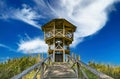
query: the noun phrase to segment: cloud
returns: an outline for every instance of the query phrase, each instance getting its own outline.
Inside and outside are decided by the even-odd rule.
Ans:
[[[40,29],[40,26],[42,25],[38,24],[38,21],[35,20],[39,20],[41,18],[45,18],[39,14],[26,4],[21,4],[22,6],[22,8],[17,8],[5,6],[5,2],[1,1],[0,4],[2,4],[0,7],[1,11],[0,9],[0,19],[8,20],[9,19],[14,19],[22,21],[37,28]]]
[[[17,52],[15,50],[8,46],[3,44],[0,44],[0,48],[1,47],[8,49],[10,51]]]
[[[12,8],[12,12],[6,12],[10,14],[4,14],[4,18],[11,18],[15,19],[20,20],[33,26],[39,28],[40,25],[42,25],[42,23],[39,24],[39,22],[45,20],[45,21],[49,19],[50,20],[54,18],[59,18],[59,17],[67,19],[69,21],[76,26],[77,26],[77,29],[74,36],[74,40],[72,45],[70,46],[74,47],[84,40],[84,38],[95,34],[104,27],[109,18],[108,15],[111,11],[111,9],[110,8],[114,6],[114,3],[120,1],[118,0],[88,0],[90,1],[86,0],[52,0],[32,0],[37,4],[33,7],[27,6],[30,4],[21,4],[22,6],[22,8]],[[21,43],[22,47],[25,48],[23,45],[27,43]],[[39,43],[41,41],[43,41],[43,39],[39,39]],[[38,39],[33,39],[36,40],[38,41]],[[22,50],[22,49],[23,48],[19,49]],[[12,17],[10,16],[13,15]],[[45,45],[44,43],[43,45]]]
[[[31,9],[28,5],[24,4],[22,6],[24,7],[21,9],[17,9],[12,12],[14,13],[12,18],[17,19],[29,24],[38,28],[40,28],[41,24],[40,26],[36,20],[40,19],[38,18],[44,18],[42,16],[33,10],[32,11],[32,7]]]
[[[108,15],[110,11],[109,11],[110,9],[113,5],[115,1],[115,0],[89,0],[90,1],[86,0],[75,0],[77,1],[71,0],[72,1],[66,0],[62,0],[59,2],[61,3],[56,5],[59,7],[55,7],[50,5],[51,8],[53,12],[57,15],[59,16],[57,17],[62,17],[68,20],[72,23],[77,26],[77,29],[75,33],[73,45],[72,45],[73,47],[80,43],[80,42],[83,41],[84,36],[85,37],[90,36],[94,34],[104,27],[108,19]]]
[[[48,49],[47,43],[46,45],[43,39],[42,41],[40,38],[35,38],[33,39],[28,40],[24,41],[26,40],[21,40],[18,44],[19,47],[18,48],[19,53],[20,51],[26,54],[33,53],[46,53]]]
[[[76,26],[77,26],[77,29],[74,36],[74,40],[72,45],[70,46],[74,47],[84,40],[84,38],[95,34],[96,33],[105,26],[106,23],[109,18],[108,15],[111,11],[115,2],[118,2],[118,0],[89,0],[90,1],[86,0],[75,0],[77,1],[71,0],[56,0],[58,1],[53,0],[49,1],[50,0],[43,1],[45,0],[34,0],[38,7],[42,7],[42,11],[43,9],[47,12],[49,12],[49,15],[45,15],[48,16],[52,16],[52,18],[51,19],[56,17],[57,18],[64,18],[71,22],[72,23]]]

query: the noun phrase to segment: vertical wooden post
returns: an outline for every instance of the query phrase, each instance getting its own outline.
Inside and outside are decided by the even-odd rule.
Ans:
[[[53,62],[55,62],[55,50],[53,50]]]
[[[55,62],[55,48],[56,50],[55,45],[55,38],[54,38],[53,39],[54,48],[53,53],[53,62]],[[54,24],[54,37],[55,37],[56,34],[55,29],[55,22]]]
[[[77,69],[77,78],[79,79],[80,75],[80,65],[77,61],[76,63]],[[80,56],[76,55],[74,56],[76,56],[76,60],[80,61],[78,60],[80,60]]]
[[[62,45],[63,49],[63,60],[65,63],[66,58],[65,60],[65,48],[64,50],[65,43],[64,38],[63,39],[63,47]],[[65,33],[64,22],[63,24],[63,30],[62,28],[63,32],[63,37],[64,37]]]
[[[72,53],[72,57],[75,58],[74,55],[74,53]]]
[[[69,57],[68,59],[69,56],[67,54],[66,58],[67,58],[66,62],[69,62]]]
[[[77,62],[76,61],[77,71],[77,78],[79,79],[80,73],[79,71],[80,67],[79,63]]]
[[[41,68],[41,72],[40,75],[41,73],[40,79],[43,79],[44,77],[44,63],[42,63]]]
[[[64,45],[64,38],[63,40],[63,44],[62,48],[63,52],[63,62],[65,62],[65,51],[64,47],[65,43]]]
[[[55,37],[53,40],[54,45],[53,56],[53,62],[55,62],[55,48],[56,50],[55,43]]]
[[[78,57],[79,62],[81,59],[80,58],[80,54]]]
[[[79,62],[80,60],[80,55],[75,57],[78,57],[76,58]]]
[[[41,58],[39,53],[37,57],[37,62],[40,62],[41,59],[39,58]]]
[[[65,54],[65,62],[67,62],[67,54]]]

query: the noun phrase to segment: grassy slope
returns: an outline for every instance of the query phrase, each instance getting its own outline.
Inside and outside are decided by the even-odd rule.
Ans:
[[[8,62],[2,63],[0,65],[0,79],[9,79],[15,75],[22,72],[24,70],[28,68],[38,62],[38,57],[36,56],[34,57],[24,57],[16,59],[10,60],[6,61]],[[93,62],[90,62],[89,65],[94,68],[95,68],[99,71],[101,71],[108,75],[109,75],[116,79],[120,79],[120,66],[113,66],[101,64],[97,64]],[[85,70],[87,74],[90,79],[97,79],[97,77],[89,71],[87,70]],[[22,79],[31,79],[28,77],[33,77],[33,76],[35,73],[35,71],[33,71],[29,74],[27,75]],[[40,75],[37,76],[40,78]]]

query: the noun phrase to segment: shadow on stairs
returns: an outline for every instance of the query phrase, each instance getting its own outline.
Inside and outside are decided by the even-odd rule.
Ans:
[[[48,66],[45,71],[44,74],[44,79],[78,79],[76,74],[73,69],[72,69],[68,63],[59,62],[58,64],[57,62],[53,64]]]

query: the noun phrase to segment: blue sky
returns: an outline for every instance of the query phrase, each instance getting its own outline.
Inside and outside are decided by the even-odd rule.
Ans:
[[[76,3],[74,0],[68,1],[70,0],[46,0],[46,3],[45,0],[15,0],[0,0],[0,61],[5,61],[6,59],[20,57],[44,52],[45,54],[47,51],[47,46],[44,42],[43,33],[40,27],[49,21],[55,18],[64,18],[72,23],[77,26],[77,30],[76,30],[73,44],[71,46],[71,52],[75,52],[77,54],[81,56],[82,61],[88,62],[89,60],[94,61],[100,63],[107,63],[111,64],[120,65],[120,13],[120,5],[119,0],[103,0],[105,1],[99,0],[83,0],[85,1],[80,0],[76,0]]]

